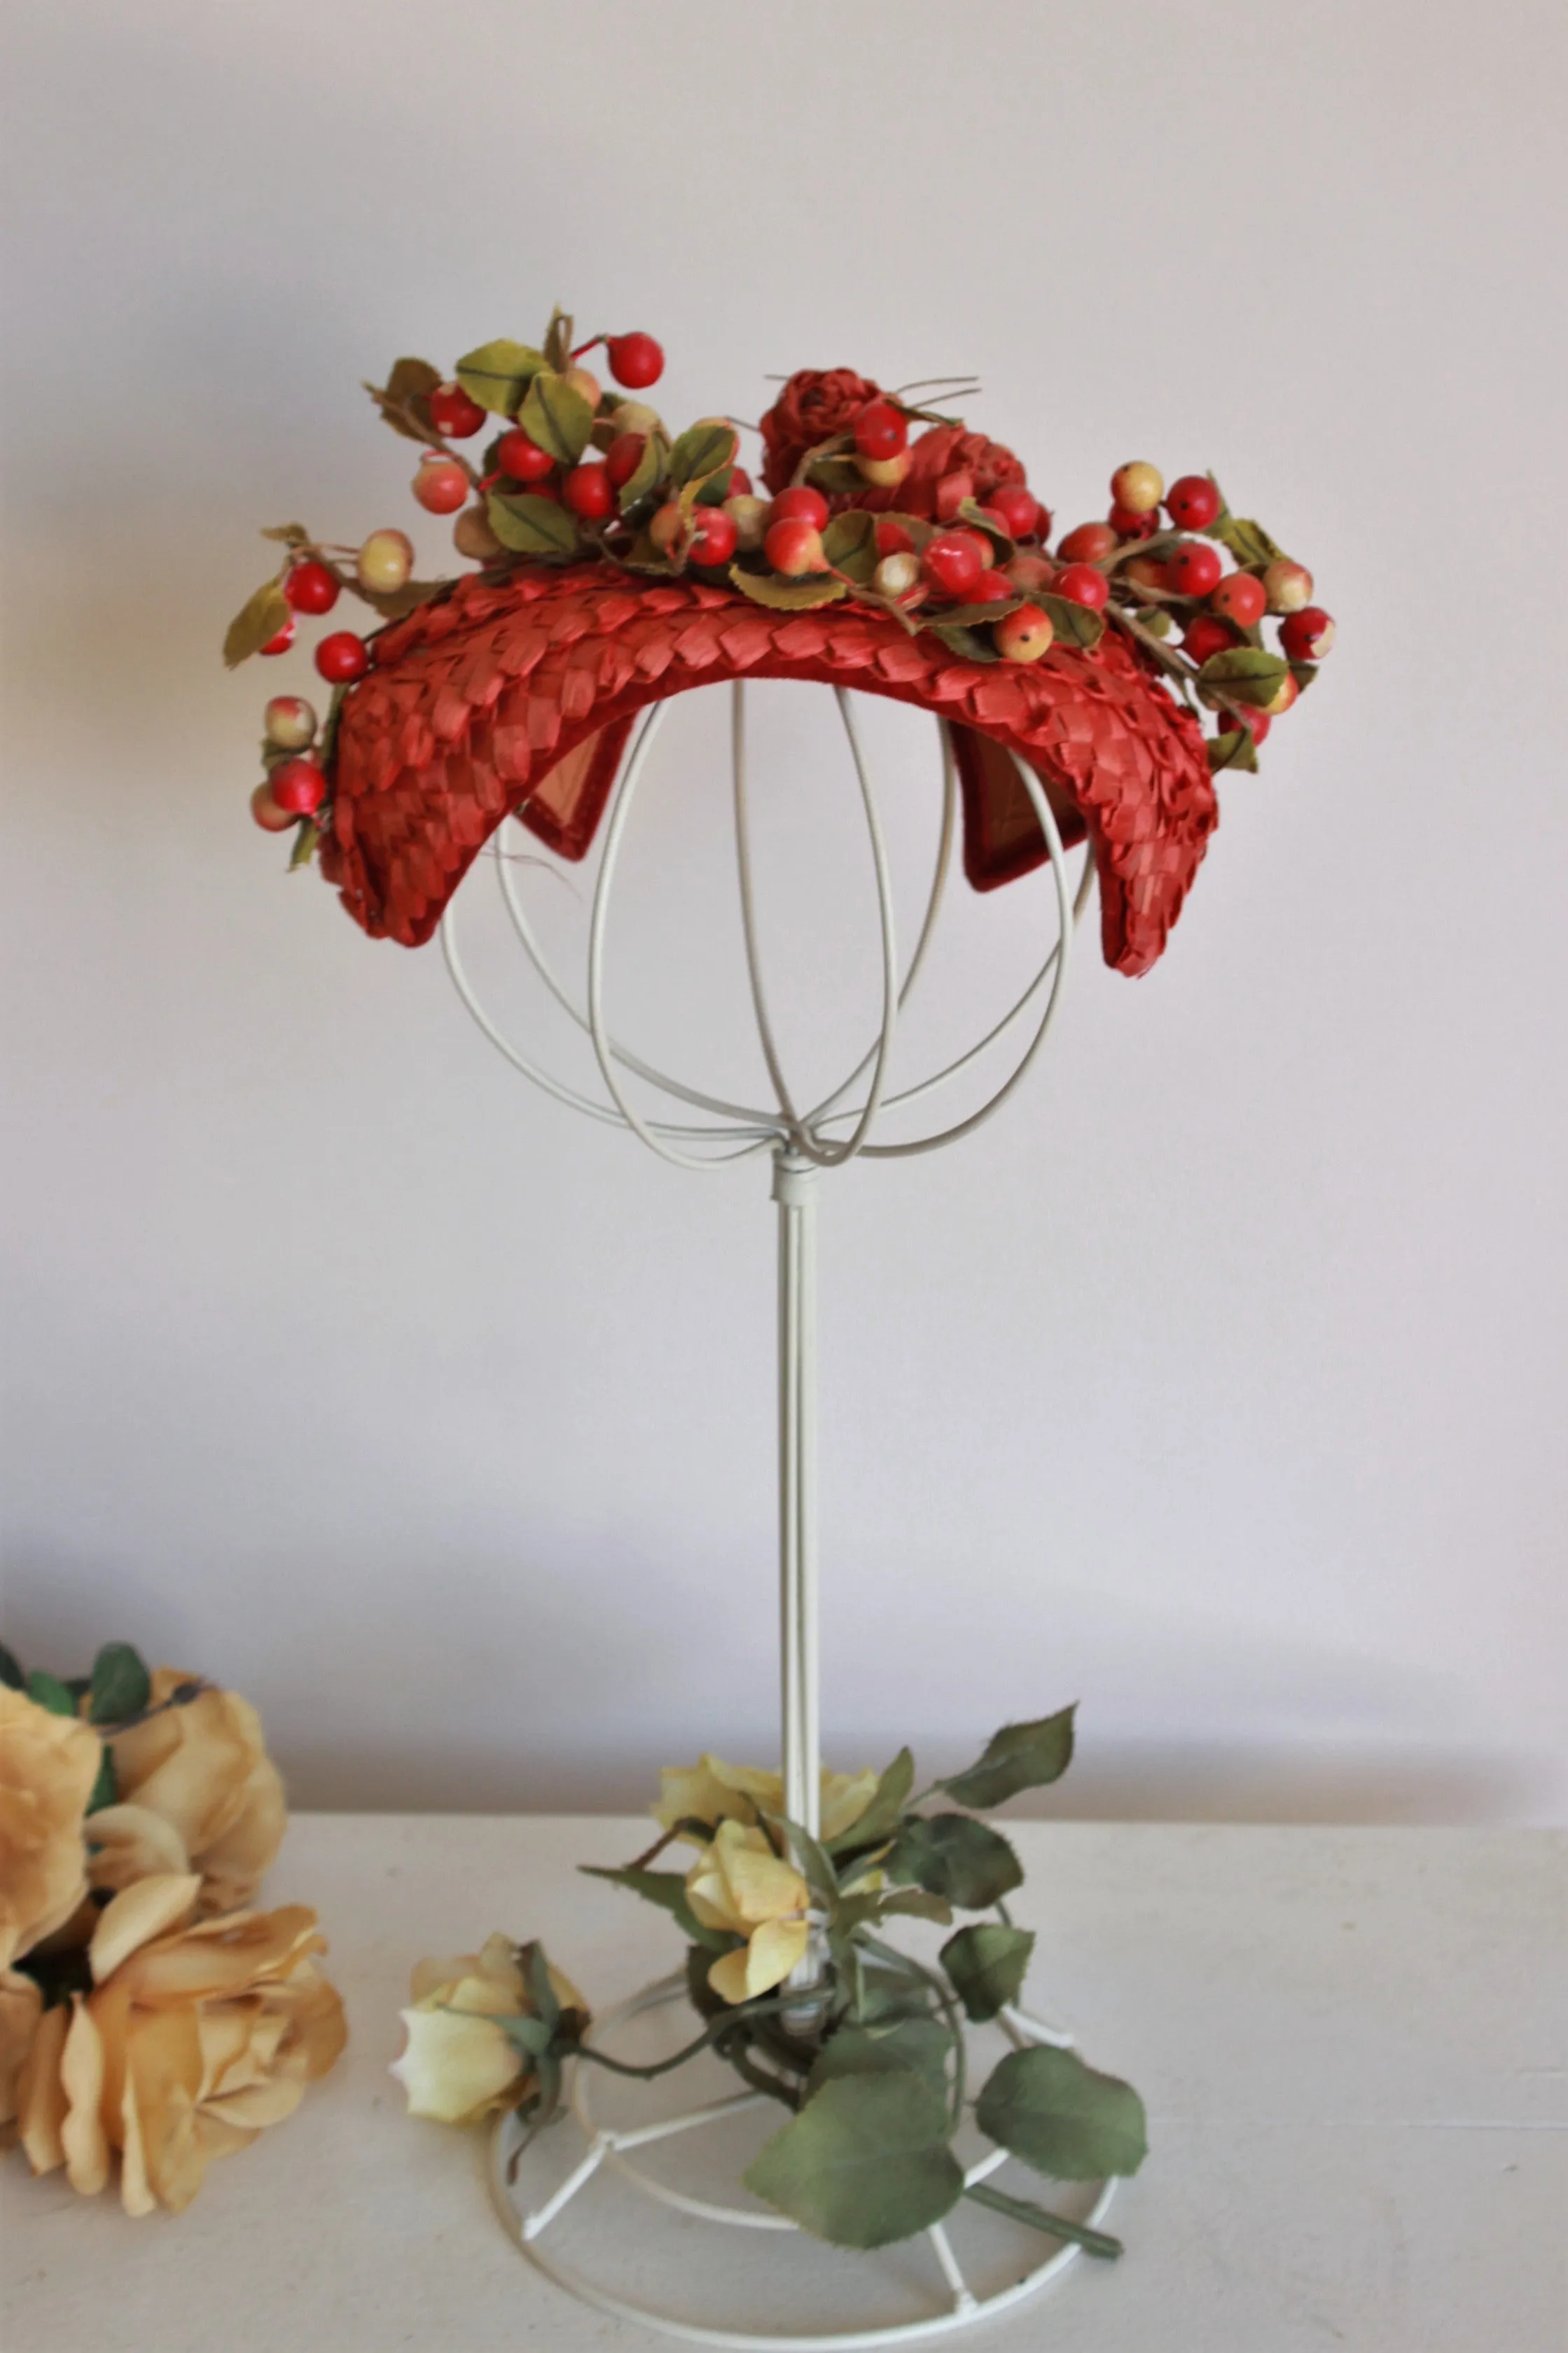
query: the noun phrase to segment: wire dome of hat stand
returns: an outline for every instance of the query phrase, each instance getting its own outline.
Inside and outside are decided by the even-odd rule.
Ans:
[[[900,1018],[927,958],[949,878],[957,824],[957,769],[950,735],[941,722],[942,807],[934,869],[913,951],[900,978],[888,853],[866,754],[849,693],[834,689],[866,822],[879,916],[882,1016],[877,1037],[838,1086],[814,1104],[799,1100],[781,1060],[758,945],[745,749],[745,687],[737,681],[732,692],[731,753],[738,891],[752,1008],[774,1105],[739,1103],[664,1071],[615,1040],[606,1014],[605,948],[618,864],[644,772],[668,705],[656,702],[642,721],[609,810],[589,923],[585,1005],[579,1006],[548,959],[525,912],[498,833],[490,850],[510,926],[538,979],[590,1039],[609,1100],[605,1103],[556,1078],[512,1042],[483,1006],[458,948],[456,897],[441,920],[442,950],[456,989],[481,1030],[516,1070],[573,1110],[631,1133],[666,1162],[699,1172],[771,1155],[778,1228],[779,1571],[783,1779],[785,1814],[816,1837],[820,1828],[820,1738],[816,1482],[816,1212],[821,1174],[858,1159],[910,1157],[955,1143],[991,1118],[1022,1083],[1046,1043],[1061,1002],[1076,929],[1094,889],[1092,847],[1074,892],[1057,819],[1037,775],[1016,753],[1015,765],[1044,835],[1053,887],[1054,934],[1028,987],[974,1044],[916,1082],[892,1091],[889,1072]],[[647,2167],[656,2150],[775,2105],[767,2094],[746,2090],[641,2124],[601,2124],[591,2106],[588,2067],[575,2065],[570,2110],[586,2142],[585,2155],[542,2203],[527,2208],[510,2177],[521,2134],[515,2116],[500,2116],[490,2144],[489,2189],[501,2222],[536,2267],[588,2305],[688,2343],[780,2352],[917,2344],[997,2316],[1061,2274],[1082,2251],[1068,2242],[1032,2261],[1041,2239],[1018,2226],[1031,2260],[1005,2259],[1000,2283],[982,2291],[971,2284],[942,2223],[927,2231],[923,2273],[902,2272],[889,2292],[915,2316],[823,2327],[819,2278],[802,2327],[756,2330],[685,2319],[622,2293],[557,2251],[563,2218],[595,2179],[629,2185],[671,2219],[660,2266],[672,2275],[691,2269],[691,2219],[737,2232],[793,2233],[804,2262],[873,2266],[879,2258],[826,2249],[759,2200],[730,2203],[693,2195]],[[1021,1033],[1024,1044],[1009,1072],[974,1111],[903,1141],[879,1135],[885,1116],[926,1101]],[[596,2021],[590,2037],[598,2046],[638,2020],[686,2000],[685,1978],[679,1974],[645,1988]],[[1011,2044],[1072,2044],[1066,2031],[1009,2006],[997,2023]],[[788,1982],[807,2012],[824,1967],[820,1936]],[[1006,2150],[990,2147],[966,2168],[966,2186],[981,2182],[1009,2160]],[[635,1080],[688,1116],[650,1115],[631,1100]],[[1094,2227],[1109,2209],[1114,2184],[1102,2182],[1079,2221]],[[756,2295],[754,2282],[730,2259],[739,2295]],[[906,2259],[914,2241],[883,2252]]]

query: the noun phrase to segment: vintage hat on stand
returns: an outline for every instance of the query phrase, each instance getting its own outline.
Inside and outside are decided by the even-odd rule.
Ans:
[[[324,730],[301,697],[273,698],[253,812],[268,830],[297,827],[296,861],[314,854],[366,933],[416,946],[429,938],[468,867],[500,822],[516,813],[552,850],[579,860],[590,848],[637,712],[687,689],[752,677],[826,682],[927,708],[949,728],[963,791],[965,871],[975,889],[992,889],[1040,863],[1046,847],[1013,755],[1034,768],[1069,841],[1089,835],[1100,868],[1105,960],[1125,974],[1144,973],[1161,955],[1217,821],[1216,772],[1251,768],[1271,718],[1294,702],[1333,638],[1307,573],[1256,522],[1231,515],[1211,475],[1164,480],[1142,460],[1117,469],[1109,519],[1079,526],[1049,551],[1052,522],[1016,456],[950,414],[960,387],[882,387],[847,370],[797,372],[760,422],[763,496],[740,463],[742,427],[712,417],[673,435],[642,396],[662,370],[650,335],[600,336],[574,347],[571,320],[556,313],[539,349],[502,340],[468,353],[448,379],[427,363],[402,359],[373,397],[396,432],[425,446],[413,492],[428,512],[455,515],[454,543],[478,567],[455,580],[415,581],[407,537],[383,528],[356,548],[321,543],[296,523],[276,530],[283,562],[229,628],[226,659],[287,651],[298,615],[326,614],[345,590],[364,599],[385,625],[369,638],[334,628],[316,646],[316,668],[336,689]],[[602,343],[616,385],[606,391],[582,362]],[[493,430],[477,464],[458,445]],[[1268,616],[1281,616],[1277,648],[1262,636]]]

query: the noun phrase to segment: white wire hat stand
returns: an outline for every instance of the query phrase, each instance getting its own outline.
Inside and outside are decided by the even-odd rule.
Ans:
[[[482,1004],[458,944],[458,893],[441,922],[441,944],[451,980],[479,1029],[515,1069],[563,1104],[635,1136],[667,1163],[702,1172],[771,1155],[778,1230],[778,1445],[781,1742],[785,1814],[815,1835],[820,1827],[816,1273],[816,1197],[821,1174],[859,1159],[910,1157],[952,1145],[989,1121],[1023,1082],[1045,1046],[1061,1004],[1076,928],[1091,897],[1096,871],[1090,849],[1074,892],[1058,823],[1038,777],[1016,754],[1014,763],[1045,838],[1054,899],[1053,936],[1034,976],[1006,1011],[972,1045],[916,1082],[893,1091],[888,1082],[899,1022],[926,961],[950,878],[958,818],[957,766],[949,732],[941,722],[942,801],[936,860],[913,949],[900,978],[888,848],[851,696],[834,689],[867,828],[879,917],[882,1015],[877,1037],[834,1090],[809,1106],[797,1100],[781,1060],[759,949],[747,776],[745,687],[733,683],[731,746],[738,892],[751,1003],[774,1105],[735,1103],[658,1069],[613,1038],[605,1007],[606,937],[624,840],[667,703],[655,703],[642,721],[614,797],[605,832],[588,930],[585,1005],[579,1005],[551,963],[526,913],[499,830],[489,848],[510,928],[539,981],[590,1039],[609,1101],[604,1102],[558,1079],[511,1041]],[[794,2221],[763,2207],[700,2197],[644,2168],[637,2157],[773,2104],[750,2090],[638,2125],[602,2124],[592,2112],[586,2067],[576,2066],[570,2106],[587,2152],[549,2196],[525,2211],[508,2173],[519,2136],[514,2117],[501,2117],[490,2147],[490,2189],[500,2221],[538,2269],[592,2306],[689,2343],[783,2353],[920,2343],[1006,2311],[1068,2269],[1082,2250],[1065,2243],[1019,2273],[1016,2249],[1000,2284],[977,2294],[941,2223],[925,2234],[932,2260],[917,2314],[849,2327],[811,2325],[758,2333],[679,2317],[618,2290],[544,2243],[590,2182],[615,2177],[680,2221],[801,2237]],[[976,1110],[909,1139],[889,1141],[879,1134],[887,1115],[921,1103],[973,1068],[1032,1020],[1021,1054]],[[686,1998],[679,1975],[644,1989],[595,2022],[598,2041]],[[1070,2044],[1071,2035],[1012,2007],[999,2021],[1010,2042]],[[631,1100],[632,1080],[700,1119],[651,1116]],[[822,1961],[810,1952],[789,1981],[808,2003]],[[974,2184],[1007,2162],[1006,2151],[991,2147],[966,2169]],[[1108,2180],[1080,2220],[1096,2226],[1111,2202]],[[816,2259],[834,2252],[803,2242]]]

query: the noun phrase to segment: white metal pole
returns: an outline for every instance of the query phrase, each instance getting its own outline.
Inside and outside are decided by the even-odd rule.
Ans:
[[[785,1812],[816,1837],[820,1828],[820,1757],[816,1480],[816,1226],[817,1167],[784,1145],[774,1154],[773,1198],[779,1211],[779,1497],[782,1740]]]

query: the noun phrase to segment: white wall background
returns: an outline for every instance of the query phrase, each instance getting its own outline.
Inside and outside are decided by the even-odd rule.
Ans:
[[[1225,825],[1165,963],[1135,987],[1087,958],[1051,1064],[1007,1117],[952,1155],[843,1179],[825,1205],[825,1495],[831,1748],[856,1765],[912,1736],[936,1766],[1006,1716],[1081,1698],[1082,1755],[1062,1809],[1151,1814],[1546,1819],[1564,1799],[1564,862],[1562,692],[1563,18],[1549,0],[1322,0],[1311,9],[862,0],[422,7],[403,0],[13,0],[7,15],[9,510],[5,925],[8,1018],[8,1635],[62,1672],[110,1633],[235,1682],[259,1701],[299,1800],[394,1806],[638,1803],[660,1758],[772,1746],[772,1247],[764,1175],[687,1180],[536,1097],[489,1052],[452,998],[438,956],[367,944],[314,878],[289,879],[246,813],[260,695],[308,681],[304,659],[225,678],[216,641],[261,571],[255,528],[299,513],[329,537],[411,520],[406,457],[356,388],[405,349],[446,359],[491,333],[534,334],[557,295],[586,322],[652,328],[668,346],[666,413],[759,412],[769,372],[847,362],[889,380],[973,367],[988,386],[974,418],[1021,450],[1066,522],[1098,512],[1115,461],[1207,466],[1311,564],[1342,630],[1329,675],[1225,798]],[[622,995],[637,1042],[670,1049],[699,1010],[730,1023],[734,969],[694,944],[724,887],[720,710],[678,710],[634,863]],[[805,895],[816,1011],[840,978],[869,1013],[866,881],[842,765],[799,691],[773,689],[761,788],[783,881]],[[1041,903],[1035,885],[961,906],[933,994],[958,1025],[1020,972]],[[907,889],[934,814],[924,736],[897,712],[877,719]],[[530,877],[562,926],[578,902]]]

